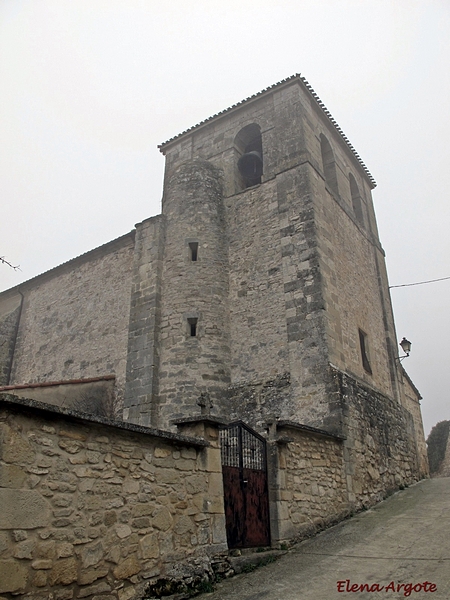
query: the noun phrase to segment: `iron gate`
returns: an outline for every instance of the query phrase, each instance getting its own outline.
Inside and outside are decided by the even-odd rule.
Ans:
[[[227,539],[229,548],[238,548],[266,546],[270,545],[269,507],[268,499],[266,443],[264,439],[242,422],[236,422],[220,430],[220,437]]]

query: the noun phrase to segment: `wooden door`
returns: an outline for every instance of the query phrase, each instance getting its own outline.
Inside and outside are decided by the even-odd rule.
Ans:
[[[270,545],[269,507],[268,498],[266,444],[265,440],[241,421],[222,429],[220,435],[227,538],[229,548],[240,548],[264,546]]]

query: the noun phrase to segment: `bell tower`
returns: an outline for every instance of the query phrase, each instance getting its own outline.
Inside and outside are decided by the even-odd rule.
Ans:
[[[129,420],[165,429],[171,428],[174,420],[201,414],[201,398],[208,398],[210,414],[228,421],[241,420],[264,435],[270,423],[295,422],[347,437],[348,464],[365,464],[365,457],[354,458],[366,441],[368,422],[381,447],[392,433],[392,446],[408,428],[415,431],[411,439],[423,438],[418,392],[407,379],[397,359],[397,344],[383,251],[379,240],[371,194],[376,182],[346,137],[306,80],[297,74],[219,113],[159,146],[166,159],[162,214],[136,227],[139,250],[136,255],[132,327],[130,338],[126,408]],[[387,435],[385,424],[391,417],[398,425]]]

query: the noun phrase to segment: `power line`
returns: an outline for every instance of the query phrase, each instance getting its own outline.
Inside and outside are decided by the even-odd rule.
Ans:
[[[389,286],[390,289],[393,288],[403,287],[419,285],[431,283],[450,279],[450,277],[445,277],[443,278],[442,278],[431,280],[413,283],[397,285]]]

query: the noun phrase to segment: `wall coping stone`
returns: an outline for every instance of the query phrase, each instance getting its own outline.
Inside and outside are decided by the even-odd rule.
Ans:
[[[213,425],[225,426],[228,425],[228,422],[219,417],[211,416],[203,416],[201,415],[196,417],[187,417],[175,420],[172,422],[174,425],[178,425],[198,423],[203,423]]]
[[[281,420],[276,423],[276,429],[290,428],[308,432],[318,435],[331,438],[336,439],[340,441],[345,441],[346,437],[331,433],[321,429],[299,423],[294,421],[288,420]],[[282,438],[279,440],[283,442]]]
[[[37,388],[55,386],[91,383],[100,381],[111,380],[115,379],[115,374],[109,374],[109,375],[80,379],[65,380],[33,383],[22,384],[18,384],[5,386],[0,386],[0,392],[23,389]]]
[[[59,407],[41,402],[36,400],[20,398],[11,394],[0,393],[0,406],[15,408],[20,411],[30,410],[36,412],[55,415],[68,418],[70,420],[81,421],[87,423],[94,423],[120,430],[124,430],[160,438],[172,442],[177,442],[182,444],[201,448],[210,446],[209,442],[201,438],[182,435],[123,421],[119,421],[66,408]]]

